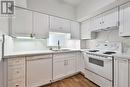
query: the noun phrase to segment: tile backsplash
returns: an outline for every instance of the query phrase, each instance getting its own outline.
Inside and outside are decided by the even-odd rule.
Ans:
[[[130,43],[129,45],[130,41],[130,37],[120,37],[118,33],[120,31],[116,30],[111,30],[107,31],[102,31],[97,33],[97,38],[92,40],[86,40],[86,44],[85,42],[86,46],[85,48],[93,48],[96,44],[98,41],[104,41],[117,42],[121,42],[123,47],[123,50],[121,50],[125,53],[128,53],[129,55],[130,51]]]
[[[49,47],[47,45],[47,39],[22,39],[12,38],[8,36],[6,36],[5,47],[5,54],[11,53],[14,52],[19,52],[32,51],[36,51],[49,50]],[[66,46],[65,47],[61,47],[64,48],[79,49],[80,49],[80,40],[69,40],[66,42]]]

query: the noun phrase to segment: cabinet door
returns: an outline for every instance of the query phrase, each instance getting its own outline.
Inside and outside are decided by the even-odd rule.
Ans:
[[[69,20],[61,19],[63,18],[53,17],[51,15],[50,20],[50,31],[56,32],[69,33],[70,33],[70,21]]]
[[[50,16],[39,13],[34,12],[33,15],[33,19],[34,17],[33,22],[34,28],[33,29],[33,33],[34,33],[36,38],[48,38],[49,32],[49,17]]]
[[[94,33],[91,32],[90,21],[91,20],[87,20],[87,21],[81,23],[81,39],[93,39],[94,37]]]
[[[116,59],[115,62],[115,76],[114,74],[115,78],[115,82],[114,80],[115,84],[114,83],[115,86],[113,87],[129,87],[128,84],[128,76],[129,78],[128,73],[128,60],[126,59]]]
[[[76,55],[76,71],[79,72],[79,71],[83,73],[84,73],[84,70],[85,66],[83,54],[80,52],[79,51]]]
[[[91,39],[91,35],[90,26],[90,20],[86,21],[81,23],[81,39]]]
[[[8,17],[0,17],[0,32],[4,33],[8,35],[9,33],[9,28],[8,23],[9,25]]]
[[[115,10],[112,10],[108,12],[104,13],[107,15],[103,16],[103,22],[102,29],[104,29],[112,27],[118,27],[118,13],[117,9],[113,9]]]
[[[69,58],[67,61],[66,70],[67,68],[66,73],[68,75],[70,75],[76,72],[76,60],[74,56],[73,58]]]
[[[129,5],[130,5],[130,3],[127,4],[120,7],[121,11],[120,9],[120,20],[119,33],[120,36],[130,36],[130,28],[129,30],[130,26],[130,16],[129,18],[130,12],[130,7],[126,7]]]
[[[71,21],[71,38],[74,39],[80,39],[80,24],[77,22],[75,22]]]
[[[64,59],[56,59],[58,60],[54,60],[53,63],[53,80],[57,80],[65,76],[66,74],[66,67],[64,67],[68,64],[67,63]]]
[[[25,37],[30,36],[30,35],[32,32],[32,12],[24,9],[18,8],[16,8],[15,15],[16,16],[12,18],[12,36],[20,36]]]
[[[32,60],[34,59],[27,61],[27,87],[37,87],[50,83],[50,82],[52,79],[52,59],[50,58],[44,58],[46,59],[42,58],[44,59],[38,58],[40,59],[36,59]]]
[[[95,17],[91,19],[90,26],[91,30],[89,31],[97,31],[101,29],[102,25],[102,19],[103,21],[102,17]]]

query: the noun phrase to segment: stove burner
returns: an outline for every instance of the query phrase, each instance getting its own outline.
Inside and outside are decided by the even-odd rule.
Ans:
[[[117,53],[115,52],[108,52],[110,51],[103,53],[104,54],[108,54],[109,55]]]
[[[99,52],[99,50],[89,50],[89,52]]]

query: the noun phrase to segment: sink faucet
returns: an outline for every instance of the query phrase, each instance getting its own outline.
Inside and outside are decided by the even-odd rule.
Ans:
[[[60,41],[58,39],[58,49],[59,51],[61,47],[60,46]]]

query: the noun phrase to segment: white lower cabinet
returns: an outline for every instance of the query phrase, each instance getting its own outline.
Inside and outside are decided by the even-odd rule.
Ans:
[[[114,76],[115,79],[114,80],[114,87],[129,87],[129,81],[128,83],[129,79],[129,70],[128,72],[129,68],[128,70],[129,64],[128,63],[128,59],[117,58],[116,57],[114,62],[115,64],[114,63],[115,67],[114,65],[115,70],[114,73],[115,71]]]
[[[58,59],[60,60],[54,60],[53,63],[53,80],[64,77],[65,75],[65,70],[66,72],[65,66],[65,62],[67,62],[63,59]]]
[[[75,54],[73,53],[61,53],[59,54],[54,54],[53,61],[53,80],[57,80],[65,77],[66,76],[76,73],[76,61]]]
[[[82,72],[84,68],[84,64],[83,59],[81,52],[65,52],[61,53],[49,54],[40,55],[28,56],[22,57],[10,58],[4,59],[4,79],[5,77],[4,83],[4,87],[40,87],[40,86],[48,84],[54,81],[56,81],[72,75],[76,73],[81,71]]]
[[[84,73],[85,66],[83,54],[82,52],[77,52],[76,55],[76,72],[80,72],[79,71],[83,73]]]
[[[28,57],[27,60],[27,87],[37,87],[50,83],[52,79],[52,55],[43,55],[41,56],[36,56]]]
[[[5,75],[4,83],[4,87],[26,87],[25,84],[25,57],[16,57],[18,58],[14,58],[6,59],[4,62],[4,77]],[[5,73],[6,72],[8,73]]]

